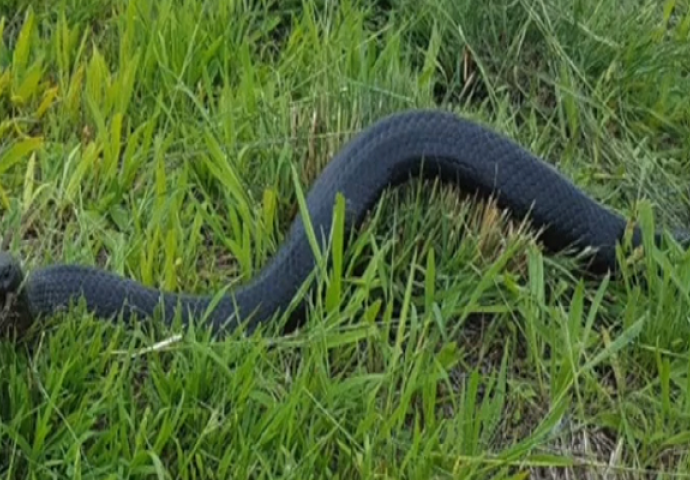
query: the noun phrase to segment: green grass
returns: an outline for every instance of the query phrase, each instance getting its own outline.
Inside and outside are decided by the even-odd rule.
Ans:
[[[508,135],[554,164],[588,193],[651,230],[656,225],[676,227],[690,224],[690,8],[687,1],[507,0],[480,3],[466,0],[218,1],[167,0],[31,2],[27,0],[0,0],[0,230],[3,248],[20,256],[29,268],[54,262],[93,264],[174,291],[213,292],[251,279],[278,249],[301,198],[326,163],[352,135],[387,113],[416,106],[450,109]],[[690,478],[690,256],[672,244],[626,263],[620,277],[586,278],[576,257],[544,255],[528,224],[507,218],[489,204],[463,199],[457,189],[416,181],[387,193],[357,233],[339,232],[333,239],[334,268],[314,274],[316,290],[305,327],[289,337],[272,327],[248,339],[211,340],[202,327],[183,332],[143,324],[128,328],[94,321],[78,309],[40,325],[26,340],[0,343],[0,478],[516,478]]]

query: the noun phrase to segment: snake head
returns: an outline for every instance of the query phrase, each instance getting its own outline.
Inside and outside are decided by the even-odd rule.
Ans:
[[[6,336],[7,332],[11,331],[24,332],[32,323],[32,319],[28,312],[28,306],[25,300],[26,294],[21,291],[22,284],[24,280],[24,273],[18,261],[8,253],[4,252],[0,252],[0,336]]]
[[[17,294],[24,278],[23,272],[19,263],[16,259],[6,252],[0,252],[0,299],[5,300],[9,294]]]

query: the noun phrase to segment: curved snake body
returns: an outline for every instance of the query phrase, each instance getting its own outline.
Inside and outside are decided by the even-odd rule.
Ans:
[[[348,142],[326,167],[310,189],[306,201],[310,220],[317,235],[324,243],[329,238],[336,194],[341,193],[346,198],[346,228],[356,228],[386,188],[394,187],[420,174],[456,184],[463,190],[484,197],[493,196],[500,207],[508,209],[516,218],[529,218],[531,224],[542,232],[540,238],[546,248],[554,252],[569,248],[580,250],[589,247],[595,249],[590,265],[596,270],[616,270],[615,249],[627,226],[625,219],[592,199],[549,165],[507,138],[466,119],[441,111],[414,110],[391,115],[375,123]],[[87,308],[98,317],[111,319],[121,314],[127,322],[135,313],[139,318],[152,316],[157,307],[162,307],[163,320],[170,322],[180,306],[183,323],[208,314],[207,320],[215,331],[235,328],[241,320],[250,332],[287,307],[315,266],[315,258],[299,214],[294,220],[283,244],[268,265],[251,281],[223,295],[213,309],[208,311],[214,296],[182,294],[163,292],[97,268],[73,265],[54,265],[34,270],[25,280],[21,296],[31,317],[48,316],[82,298]],[[16,288],[16,277],[22,273],[13,258],[6,255],[0,258],[0,292]],[[641,242],[640,232],[636,229],[632,239],[637,245]],[[678,238],[688,236],[683,231]]]

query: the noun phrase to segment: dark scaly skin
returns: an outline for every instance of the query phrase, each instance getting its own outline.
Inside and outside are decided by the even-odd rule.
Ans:
[[[621,241],[627,225],[625,219],[590,198],[553,168],[512,141],[479,125],[449,113],[423,110],[398,113],[377,122],[350,141],[326,167],[307,195],[307,205],[312,225],[323,246],[329,237],[336,193],[342,193],[346,200],[346,228],[357,228],[384,189],[394,187],[420,174],[456,184],[463,190],[487,198],[491,195],[517,219],[529,218],[533,227],[542,231],[540,239],[548,250],[555,252],[570,248],[580,250],[590,247],[595,249],[590,265],[594,271],[616,271],[616,244]],[[172,322],[178,303],[183,324],[205,313],[213,297],[162,292],[96,268],[72,265],[53,265],[33,271],[26,280],[23,297],[32,318],[50,315],[83,297],[87,308],[99,318],[111,319],[121,314],[126,322],[135,314],[138,318],[150,317],[157,307],[163,306],[164,322]],[[301,218],[297,215],[284,243],[270,263],[251,282],[225,294],[206,319],[216,333],[236,328],[241,320],[250,332],[286,309],[315,266],[315,258],[306,236]],[[0,274],[22,275],[15,260],[7,255],[0,259]],[[640,231],[634,229],[633,246],[641,245]],[[8,280],[0,289],[11,290],[16,282]],[[687,242],[687,232],[678,232],[679,239]],[[299,307],[294,315],[304,314]]]

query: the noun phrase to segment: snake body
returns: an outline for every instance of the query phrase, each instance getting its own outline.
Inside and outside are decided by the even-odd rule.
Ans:
[[[356,228],[386,188],[392,188],[415,176],[433,177],[456,184],[463,190],[483,198],[493,196],[499,207],[506,209],[516,218],[529,218],[531,224],[541,232],[540,239],[546,249],[555,252],[571,248],[581,250],[590,247],[594,249],[589,266],[597,270],[616,270],[616,246],[621,240],[627,225],[624,218],[591,198],[549,164],[530,153],[511,140],[474,122],[447,112],[431,110],[411,110],[390,115],[376,122],[350,140],[327,165],[308,192],[306,203],[311,223],[322,245],[329,239],[336,196],[340,192],[346,200],[346,228]],[[297,215],[277,253],[251,281],[221,296],[210,310],[214,295],[195,295],[164,292],[94,267],[74,265],[53,265],[36,269],[23,279],[20,295],[31,318],[49,316],[81,299],[96,317],[111,319],[120,315],[125,319],[149,317],[162,306],[163,321],[171,322],[177,312],[184,323],[204,315],[214,331],[231,330],[246,320],[247,331],[251,332],[288,306],[317,264],[301,216]],[[17,289],[17,276],[24,276],[14,258],[5,253],[0,259],[0,295]],[[634,229],[633,244],[641,244],[640,230]],[[687,232],[678,232],[678,238],[687,238]]]

